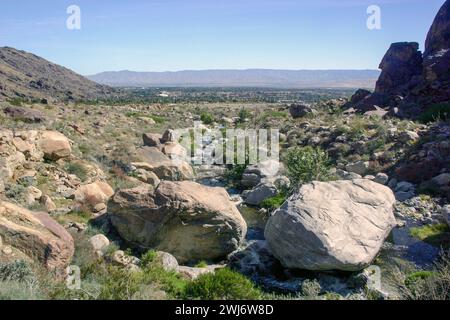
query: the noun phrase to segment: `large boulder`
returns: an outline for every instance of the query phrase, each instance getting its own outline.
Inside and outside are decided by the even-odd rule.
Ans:
[[[264,161],[255,165],[248,166],[244,171],[242,178],[241,183],[244,187],[254,187],[263,182],[273,182],[279,175],[283,168],[282,164],[276,160],[270,159],[265,161]]]
[[[266,227],[265,234],[267,241],[272,252],[285,267],[312,270],[316,271],[331,270],[358,271],[371,264],[379,251],[385,239],[396,224],[393,212],[393,207],[395,200],[393,193],[389,188],[368,180],[361,179],[350,181],[316,182],[302,186],[287,202],[270,217]]]
[[[0,236],[3,240],[3,244],[9,246],[32,259],[40,263],[48,269],[52,271],[62,271],[70,264],[74,251],[74,243],[70,234],[47,214],[41,212],[35,213],[13,204],[6,202],[0,202]]]
[[[238,248],[246,235],[247,227],[244,220],[229,196],[225,189],[207,187],[190,181],[178,182],[162,181],[156,189],[149,186],[142,186],[132,189],[118,191],[108,205],[111,221],[123,239],[132,244],[144,249],[152,248],[170,253],[175,256],[180,263],[202,260],[211,260],[222,258]]]
[[[93,183],[80,186],[74,193],[75,200],[79,203],[91,206],[97,205],[101,203],[105,203],[114,195],[114,191],[111,186],[107,183],[102,181],[97,181]]]
[[[155,147],[143,147],[137,150],[134,156],[132,165],[138,169],[143,169],[155,173],[159,179],[170,180],[190,180],[194,178],[194,172],[190,164],[181,159],[172,159]]]
[[[309,114],[313,114],[317,112],[316,110],[312,108],[309,104],[303,103],[295,103],[297,104],[292,104],[289,108],[290,113],[293,118],[298,118],[303,117]]]
[[[385,94],[393,95],[397,94],[402,95],[406,94],[410,88],[411,82],[416,75],[420,78],[422,71],[422,55],[419,49],[419,44],[415,42],[403,42],[399,43],[393,43],[385,55],[379,67],[382,71],[382,72],[377,82],[375,92]]]
[[[258,206],[262,204],[264,200],[268,199],[268,198],[276,196],[278,192],[276,187],[274,184],[270,183],[261,183],[251,190],[244,192],[243,196],[245,200],[243,201],[247,204],[254,206]]]
[[[43,153],[45,158],[51,160],[58,160],[62,158],[66,158],[70,156],[71,152],[71,147],[70,142],[67,137],[60,133],[55,131],[44,131],[41,135],[38,143]]]
[[[162,136],[161,134],[151,133],[144,133],[143,136],[143,142],[145,146],[154,147],[158,147],[162,145]]]

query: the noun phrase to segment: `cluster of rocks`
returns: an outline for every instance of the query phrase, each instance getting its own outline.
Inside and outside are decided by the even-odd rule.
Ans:
[[[450,1],[447,0],[438,13],[429,31],[425,45],[425,50],[423,54],[419,51],[419,44],[415,42],[405,42],[392,44],[383,59],[380,65],[382,72],[377,82],[375,91],[372,93],[366,90],[358,90],[347,105],[362,113],[377,111],[386,114],[404,117],[416,117],[431,104],[450,101],[450,40],[448,36],[450,32]]]
[[[39,201],[48,212],[54,212],[60,209],[67,212],[80,205],[99,209],[114,193],[113,189],[104,180],[105,176],[101,169],[96,165],[72,156],[72,149],[70,140],[62,134],[56,131],[36,130],[19,131],[4,130],[0,132],[0,182],[0,193],[6,192],[6,196],[15,197],[15,186],[24,186],[23,204],[30,206]],[[37,181],[40,177],[51,183],[52,194],[45,193],[38,189]],[[55,204],[55,199],[67,199],[74,203],[71,207],[64,208],[58,208]],[[83,180],[75,174],[66,171],[66,166],[75,166],[85,173]],[[104,211],[104,208],[96,212]]]

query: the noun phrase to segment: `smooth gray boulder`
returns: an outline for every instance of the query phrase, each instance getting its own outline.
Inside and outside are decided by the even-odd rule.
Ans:
[[[390,189],[380,184],[368,180],[360,179],[349,181],[315,182],[303,186],[279,209],[270,217],[265,230],[265,235],[270,249],[274,256],[287,268],[302,269],[317,271],[333,270],[354,271],[362,270],[372,262],[378,253],[384,241],[396,224],[393,212],[395,197]]]

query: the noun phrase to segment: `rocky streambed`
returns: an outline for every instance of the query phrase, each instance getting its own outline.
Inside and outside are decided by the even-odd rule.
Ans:
[[[411,235],[411,228],[419,228],[424,225],[412,217],[396,215],[396,219],[391,221],[395,226],[389,234],[386,240],[376,253],[376,258],[370,261],[365,268],[357,271],[331,271],[309,270],[297,268],[286,268],[272,253],[264,234],[271,213],[256,206],[246,205],[243,199],[248,192],[233,188],[226,188],[247,224],[247,235],[240,248],[231,254],[226,262],[228,266],[247,276],[267,291],[279,294],[304,294],[305,286],[313,284],[319,285],[321,294],[336,294],[348,298],[365,298],[369,291],[377,294],[379,298],[400,298],[401,294],[397,285],[397,277],[400,270],[412,270],[416,268],[431,269],[441,251],[438,247],[434,246]],[[199,182],[204,185],[226,187],[226,182],[221,174],[226,169],[220,166],[210,167],[203,166],[198,172],[203,177]],[[301,242],[294,245],[302,246]],[[290,230],[281,230],[288,233]],[[341,235],[336,235],[337,239]]]

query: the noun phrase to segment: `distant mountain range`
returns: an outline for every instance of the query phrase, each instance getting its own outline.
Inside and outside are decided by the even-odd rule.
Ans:
[[[95,99],[103,97],[110,97],[117,94],[117,89],[96,83],[66,68],[50,62],[33,54],[23,51],[8,47],[0,47],[0,101],[14,98],[25,99],[72,100]]]
[[[379,70],[282,70],[260,69],[250,69],[246,70],[214,70],[192,71],[164,72],[137,72],[129,71],[103,72],[95,75],[87,76],[90,80],[106,85],[118,87],[262,87],[285,88],[374,88],[377,80],[380,74]]]

